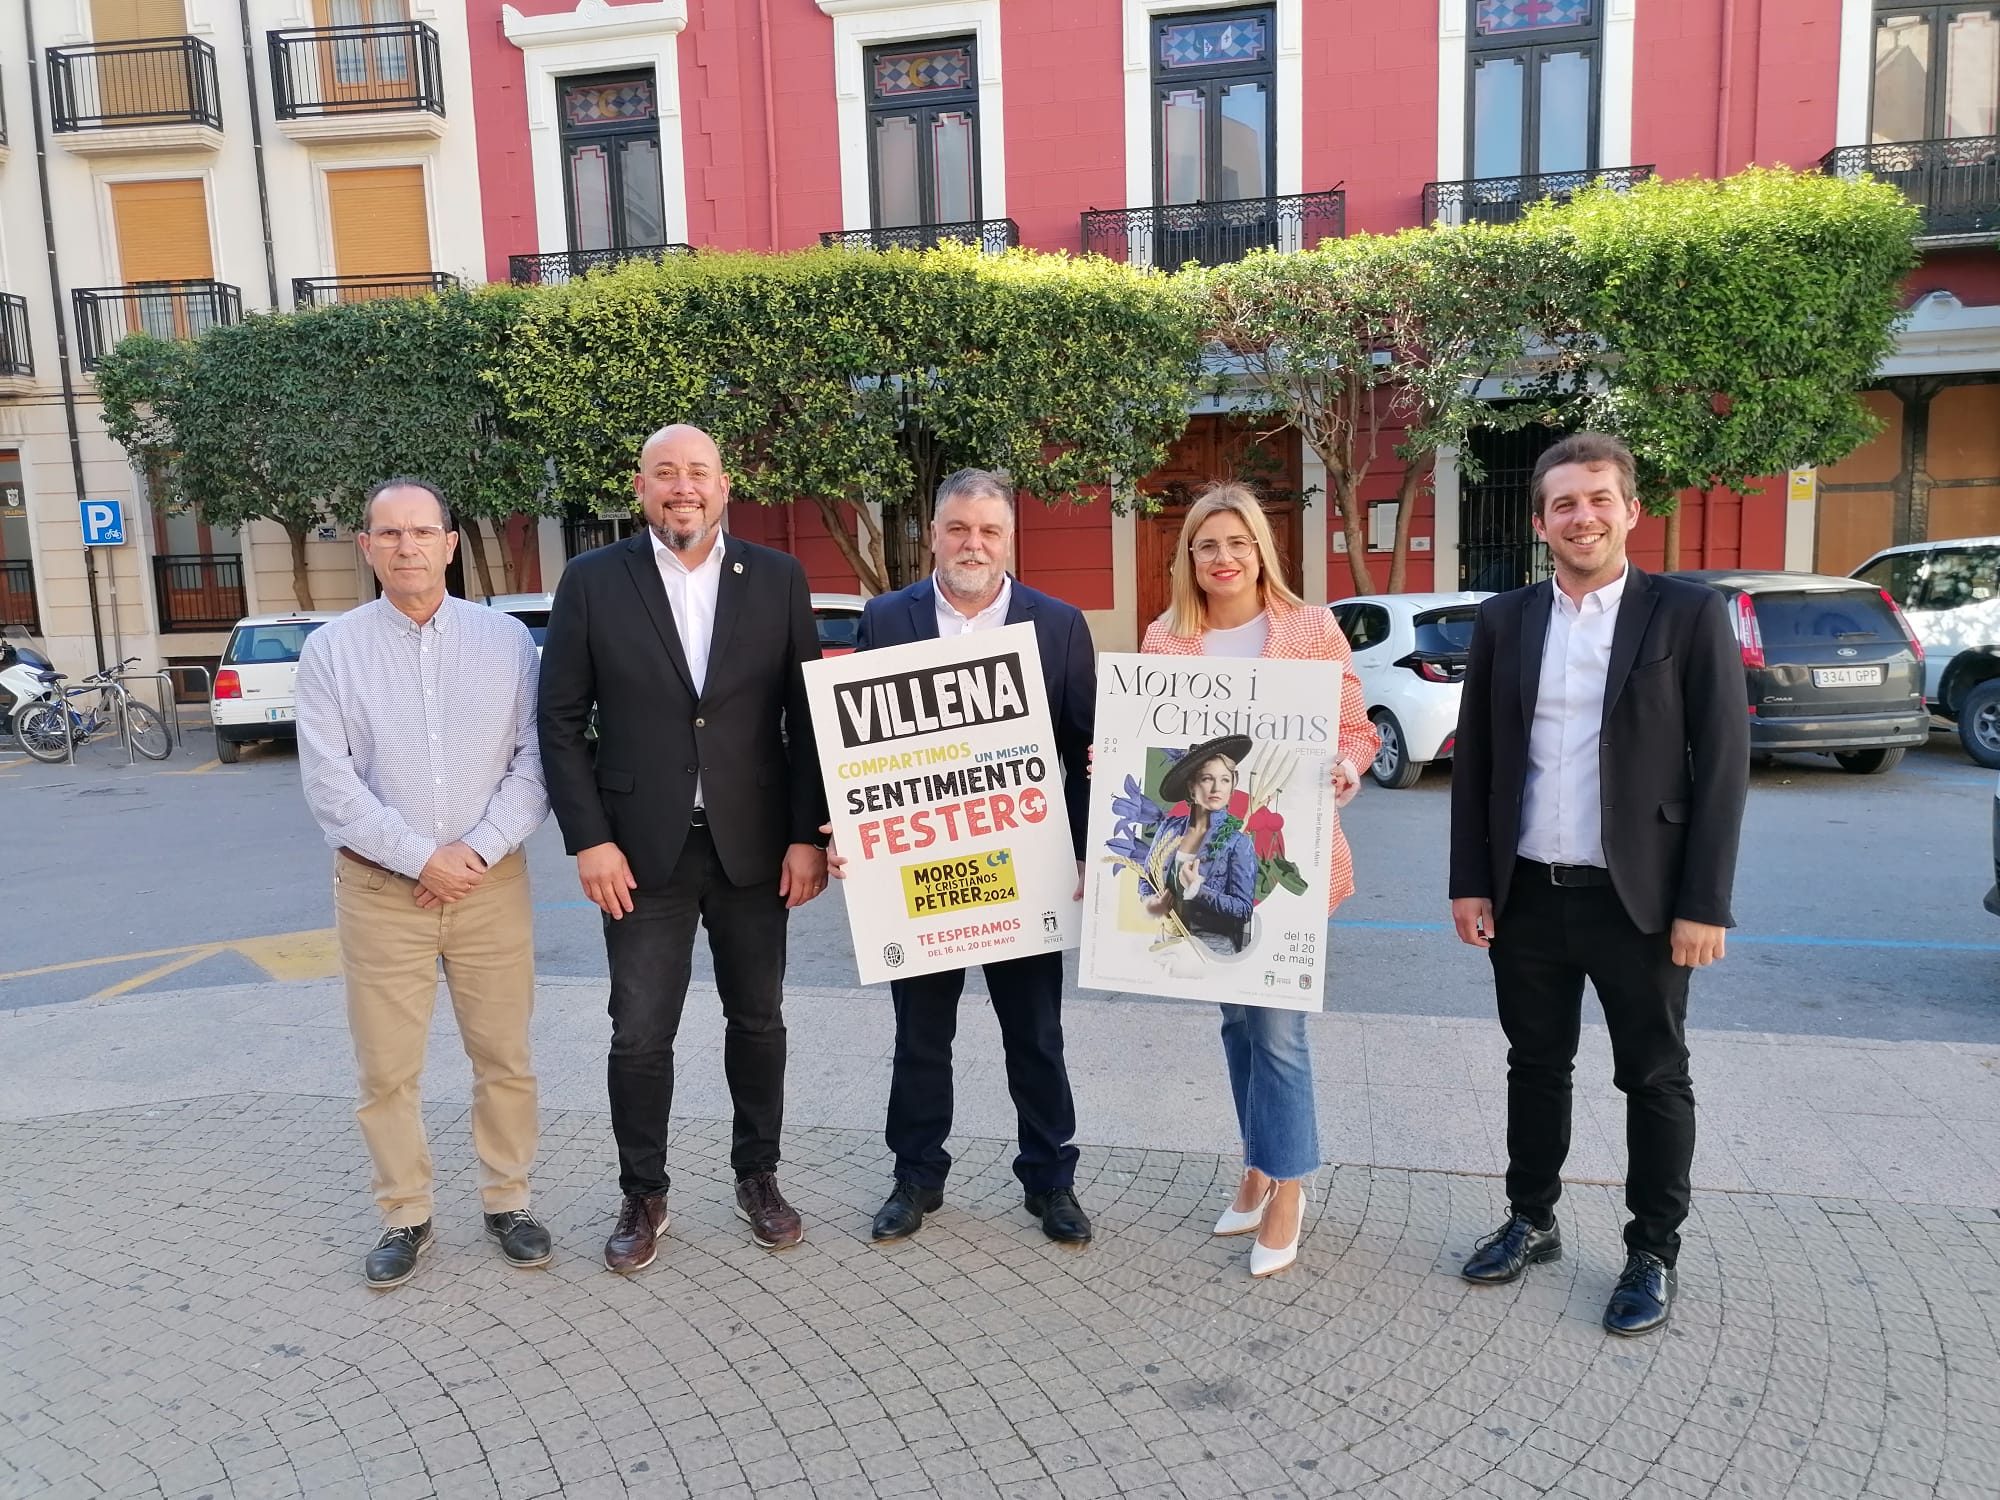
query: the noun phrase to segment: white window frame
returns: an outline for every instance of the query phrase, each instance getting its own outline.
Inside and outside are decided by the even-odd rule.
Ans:
[[[1604,7],[1601,37],[1597,166],[1602,169],[1633,166],[1633,122],[1637,0],[1600,0]],[[1469,5],[1466,0],[1439,0],[1439,49],[1438,160],[1436,181],[1449,182],[1468,180],[1469,171],[1466,163]]]
[[[816,0],[819,10],[832,19],[837,127],[840,164],[842,230],[874,229],[868,146],[868,87],[864,50],[880,45],[923,41],[972,34],[976,40],[980,212],[985,220],[1007,218],[1002,68],[1001,0]]]
[[[1275,11],[1273,128],[1275,159],[1272,195],[1294,196],[1308,191],[1303,182],[1303,36],[1305,0],[1139,0],[1123,0],[1123,57],[1125,116],[1126,194],[1124,208],[1135,209],[1154,205],[1152,35],[1156,19],[1177,13],[1219,12],[1269,3]]]
[[[402,167],[418,167],[424,190],[426,223],[431,265],[421,268],[424,273],[436,273],[440,259],[436,182],[432,156],[418,155],[319,160],[313,163],[313,186],[319,261],[322,268],[317,276],[330,278],[338,275],[328,176],[344,171]]]
[[[667,243],[686,243],[689,237],[685,162],[677,57],[678,37],[687,25],[687,0],[655,0],[613,7],[604,0],[578,0],[572,13],[524,17],[511,4],[501,8],[505,37],[523,53],[538,254],[569,250],[560,124],[560,82],[564,77],[650,68],[654,77],[664,210],[664,231]]]

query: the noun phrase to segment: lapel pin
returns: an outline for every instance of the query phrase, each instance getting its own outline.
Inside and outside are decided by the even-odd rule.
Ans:
[[[744,570],[742,565],[739,561],[733,565],[733,571],[737,574],[742,574]]]

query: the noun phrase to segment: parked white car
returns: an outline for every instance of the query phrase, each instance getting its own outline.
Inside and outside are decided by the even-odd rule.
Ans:
[[[218,759],[227,765],[236,763],[243,744],[296,739],[295,678],[305,638],[321,625],[339,616],[333,612],[295,612],[244,618],[234,626],[222,654],[213,686],[211,710]]]
[[[542,649],[554,596],[549,592],[507,594],[492,596],[485,601],[490,607],[515,615],[529,631],[539,655]]]
[[[1491,595],[1480,591],[1359,596],[1330,605],[1353,653],[1354,669],[1382,745],[1369,773],[1383,788],[1400,789],[1414,786],[1426,764],[1451,758],[1467,657],[1477,605]]]
[[[814,592],[811,599],[822,655],[828,657],[848,654],[855,649],[861,615],[867,601],[864,595]]]
[[[2000,536],[1909,544],[1884,549],[1857,568],[1851,576],[1881,588],[1901,610],[1924,650],[1925,699],[1933,715],[1955,722],[1963,748],[1976,763],[2000,769]]]

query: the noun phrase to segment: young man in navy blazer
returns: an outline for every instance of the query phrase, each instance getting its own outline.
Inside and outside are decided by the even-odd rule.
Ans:
[[[1079,901],[1087,806],[1087,755],[1093,732],[1096,687],[1094,649],[1081,611],[1008,576],[1014,533],[1014,493],[1005,474],[967,468],[947,477],[937,491],[932,531],[933,577],[867,602],[859,629],[858,650],[993,629],[1025,621],[1034,624],[1064,785],[1064,795],[1078,862]],[[1025,1190],[1025,1206],[1054,1241],[1087,1244],[1093,1230],[1074,1193],[1074,1107],[1063,1054],[1061,953],[1050,952],[984,964],[983,970],[1002,1036],[1009,1089],[1018,1114],[1017,1175]],[[952,1047],[965,971],[955,970],[890,981],[896,1019],[896,1042],[885,1138],[896,1159],[894,1189],[872,1223],[877,1241],[903,1238],[919,1228],[926,1213],[939,1208],[951,1159],[944,1145],[952,1123]]]

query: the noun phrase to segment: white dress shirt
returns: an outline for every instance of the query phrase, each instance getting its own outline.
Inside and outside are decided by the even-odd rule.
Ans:
[[[490,867],[527,840],[548,813],[536,726],[538,655],[526,628],[506,612],[447,596],[431,620],[419,626],[384,597],[358,607],[315,630],[304,642],[295,689],[300,770],[306,801],[329,844],[415,879],[438,847],[462,840]]]
[[[664,585],[697,696],[703,692],[713,635],[726,536],[719,531],[705,560],[692,569],[649,528],[656,564]],[[697,776],[693,806],[704,807],[702,786]]]
[[[935,616],[940,637],[950,637],[999,628],[1005,623],[1006,612],[1011,600],[1011,577],[1003,574],[1003,581],[995,598],[988,606],[971,616],[963,615],[951,601],[945,589],[934,572],[933,578]]]
[[[1606,866],[1602,833],[1600,747],[1609,659],[1629,567],[1610,583],[1585,596],[1580,606],[1552,581],[1553,600],[1543,654],[1534,716],[1532,720],[1517,853],[1522,857],[1548,864]]]

